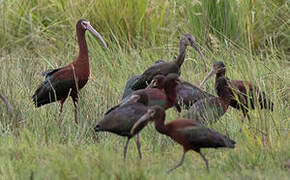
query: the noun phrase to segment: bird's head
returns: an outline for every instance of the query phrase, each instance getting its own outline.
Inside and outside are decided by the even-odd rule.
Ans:
[[[215,74],[219,73],[220,74],[224,75],[226,70],[226,68],[223,62],[222,61],[219,61],[215,62],[211,70],[201,83],[200,86],[200,87],[204,85],[207,80]]]
[[[84,33],[87,29],[88,30],[97,37],[98,37],[98,40],[99,38],[102,44],[103,44],[104,48],[107,48],[107,46],[102,36],[93,28],[88,20],[84,19],[80,19],[77,23],[76,25],[76,29],[78,30],[82,30]]]
[[[164,83],[166,87],[176,87],[179,83],[180,85],[181,81],[178,74],[172,73],[171,73],[167,75],[165,81],[165,83]]]
[[[155,88],[162,89],[164,88],[164,84],[166,77],[164,75],[160,74],[155,76],[154,77],[151,82],[147,87],[148,88]]]
[[[164,121],[165,119],[165,111],[163,107],[159,106],[151,106],[144,115],[135,123],[131,129],[130,134],[133,135],[137,132],[139,131],[140,127],[143,127],[145,122],[146,123],[160,120]]]
[[[180,43],[185,45],[186,46],[190,46],[192,47],[197,51],[201,58],[204,64],[205,69],[206,71],[206,65],[204,56],[199,47],[196,43],[195,38],[192,34],[186,33],[181,37],[180,42]]]

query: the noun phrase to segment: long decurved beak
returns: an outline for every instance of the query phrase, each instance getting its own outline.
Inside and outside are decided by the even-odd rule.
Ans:
[[[203,80],[200,84],[200,87],[202,87],[209,78],[215,74],[216,74],[216,71],[213,67],[210,72],[208,74]]]
[[[182,80],[179,78],[175,80],[177,81],[176,82],[178,85],[181,84]]]
[[[99,38],[102,43],[105,49],[106,47],[107,49],[107,46],[102,36],[89,24],[87,24],[87,30],[88,30],[93,34]]]
[[[157,81],[156,80],[152,80],[150,84],[145,88],[148,89],[152,88],[157,87]]]
[[[140,118],[139,119],[133,126],[130,131],[131,136],[135,135],[136,132],[138,132],[139,126],[143,126],[145,122],[146,124],[150,121],[151,117],[150,119],[150,115],[152,111],[152,110],[149,109],[144,115]]]
[[[195,42],[192,42],[191,45],[199,54],[204,64],[205,72],[207,68],[204,55],[203,54],[198,46]]]
[[[137,102],[140,98],[140,96],[136,94],[131,95],[129,98],[126,99],[122,102],[121,102],[120,106],[122,106],[128,103],[130,103]]]

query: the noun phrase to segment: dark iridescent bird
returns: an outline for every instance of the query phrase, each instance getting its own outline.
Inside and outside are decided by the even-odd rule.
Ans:
[[[138,124],[142,125],[150,121],[154,121],[156,130],[160,133],[168,136],[178,143],[183,146],[183,154],[181,159],[179,163],[175,166],[169,170],[169,172],[173,170],[182,165],[187,151],[192,150],[200,154],[200,155],[205,162],[207,169],[209,172],[208,161],[202,153],[200,148],[217,148],[221,147],[230,148],[235,148],[235,141],[231,140],[230,138],[211,129],[203,127],[198,121],[188,120],[190,119],[179,118],[168,123],[164,125],[165,117],[165,112],[163,108],[159,106],[154,106],[149,108],[146,114],[143,115],[134,125],[131,130],[131,134],[135,134],[135,131],[140,129]]]
[[[96,131],[106,131],[114,133],[118,135],[127,137],[128,138],[126,143],[124,147],[124,159],[126,159],[126,154],[129,142],[131,138],[139,132],[142,128],[146,126],[147,123],[141,124],[135,132],[131,134],[130,131],[133,126],[141,116],[143,116],[147,111],[148,101],[148,97],[146,93],[142,92],[138,92],[131,96],[130,102],[129,100],[125,105],[124,105],[117,108],[113,110],[109,113],[105,115],[103,119],[96,125],[95,130]],[[141,157],[142,159],[141,151],[140,149],[141,145],[139,141],[139,137],[137,134],[136,143],[140,159]]]
[[[180,74],[180,69],[185,59],[186,51],[187,46],[191,46],[200,54],[201,58],[204,62],[205,69],[206,68],[203,54],[202,53],[199,48],[195,42],[195,38],[190,34],[184,34],[181,38],[179,44],[179,54],[175,60],[171,62],[166,62],[155,64],[146,69],[138,80],[133,84],[132,89],[134,90],[143,89],[147,87],[147,83],[148,85],[152,80],[155,75],[161,74],[166,76],[167,74],[171,73]]]
[[[133,83],[134,85],[136,81],[140,79],[141,75],[133,75],[126,83],[122,97],[122,101],[124,99],[133,92],[135,91],[132,89]],[[156,64],[166,62],[163,60],[158,60],[154,63]]]
[[[200,122],[204,125],[210,124],[215,122],[223,116],[226,112],[228,108],[233,97],[232,96],[230,92],[230,88],[226,85],[227,81],[224,78],[220,79],[216,82],[216,88],[220,91],[218,97],[213,96],[204,98],[199,100],[192,105],[188,111],[186,117],[189,119],[195,120]]]
[[[161,106],[166,109],[170,108],[176,105],[176,87],[180,82],[179,77],[177,74],[173,74],[171,73],[166,76],[160,75],[155,76],[151,83],[148,85],[150,88],[142,89],[135,91],[130,95],[125,98],[121,103],[109,109],[105,114],[105,115],[109,113],[113,110],[125,104],[129,101],[131,101],[132,95],[142,92],[146,93],[148,97],[148,106],[158,105]],[[151,88],[155,86],[159,80],[163,80],[161,84],[160,82],[156,88]]]
[[[224,93],[223,89],[229,89],[230,96],[232,97],[231,100],[230,104],[233,108],[240,109],[243,113],[244,117],[250,118],[248,114],[249,107],[250,108],[255,109],[255,103],[253,102],[257,101],[259,106],[261,109],[266,108],[271,109],[273,112],[273,103],[266,97],[265,92],[261,91],[258,87],[253,85],[249,82],[248,81],[234,80],[230,80],[229,78],[225,77],[226,69],[226,68],[223,62],[219,61],[220,62],[215,62],[211,71],[205,78],[202,82],[201,87],[212,75],[216,74],[215,85],[215,90],[219,97],[220,96]],[[224,85],[219,88],[219,86],[217,86],[219,81],[225,81]]]
[[[86,84],[88,80],[90,72],[89,65],[88,47],[86,42],[85,35],[86,30],[88,30],[100,39],[100,40],[106,49],[107,46],[101,35],[90,25],[90,22],[84,19],[80,19],[76,24],[76,28],[77,38],[79,46],[79,54],[77,58],[71,63],[66,66],[59,68],[42,72],[45,77],[45,81],[38,87],[33,96],[33,100],[36,107],[39,107],[56,101],[60,101],[61,106],[59,116],[62,113],[63,105],[66,99],[70,96],[73,101],[75,109],[75,122],[78,123],[77,113],[78,91],[83,88]],[[61,115],[59,120],[59,124],[61,124]]]
[[[204,91],[198,87],[186,81],[181,81],[181,83],[176,87],[176,91],[178,103],[180,106],[186,108],[184,109],[189,109],[194,103],[202,99],[206,98],[215,97],[215,96],[211,94]]]

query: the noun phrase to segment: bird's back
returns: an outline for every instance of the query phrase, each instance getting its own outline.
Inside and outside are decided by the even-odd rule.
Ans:
[[[211,94],[204,91],[196,86],[193,85],[187,82],[183,82],[176,87],[176,92],[179,104],[185,106],[186,109],[189,109],[191,105],[198,101],[198,100],[210,97],[215,97],[215,96]]]
[[[144,71],[143,73],[138,80],[139,81],[136,81],[132,87],[133,90],[143,89],[147,87],[147,84],[150,84],[151,80],[152,82],[153,77],[159,74],[165,75],[165,76],[170,73],[174,73],[179,74],[179,67],[175,64],[171,62],[164,62],[162,63],[154,64]]]
[[[171,122],[166,125],[170,130],[170,135],[174,140],[183,145],[187,149],[211,148],[226,147],[230,148],[234,148],[235,141],[232,140],[228,137],[211,129],[202,126],[202,125],[198,124],[198,122],[187,119],[178,119],[176,120]]]
[[[87,72],[83,72],[78,66],[74,66],[73,63],[70,64],[64,67],[52,70],[46,71],[42,73],[45,77],[44,81],[38,88],[35,92],[33,96],[33,100],[35,105],[37,107],[63,99],[67,98],[69,96],[73,96],[71,97],[77,98],[78,91],[84,87],[88,80],[89,71]]]
[[[250,108],[255,109],[255,101],[256,99],[259,104],[260,108],[267,108],[273,111],[273,104],[266,96],[265,92],[261,91],[259,87],[253,85],[249,82],[247,81],[235,80],[231,80],[230,83],[232,90],[234,95],[239,98],[239,100],[243,105],[247,107],[252,107]],[[237,103],[234,101],[232,101],[231,106],[236,107],[238,103]],[[250,106],[247,105],[250,104]]]
[[[97,126],[99,131],[107,131],[123,136],[130,136],[130,131],[133,126],[139,118],[147,112],[147,107],[142,104],[138,103],[130,103],[132,104],[127,104],[111,111],[111,112],[104,116],[104,118],[99,122]]]
[[[122,97],[122,100],[126,98],[126,97],[134,92],[134,90],[132,88],[133,84],[140,78],[140,75],[133,75],[126,83]]]
[[[76,89],[76,87],[74,79],[72,72],[70,72],[70,70],[66,68],[63,68],[58,70],[53,72],[53,71],[46,75],[45,81],[41,84],[35,92],[33,96],[33,100],[35,105],[38,107],[61,99],[65,97],[69,94],[71,88],[71,93],[75,93],[76,92],[72,91]]]

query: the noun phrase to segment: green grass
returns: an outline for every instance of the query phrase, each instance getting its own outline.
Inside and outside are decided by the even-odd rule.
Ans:
[[[1,17],[0,22],[0,93],[6,96],[14,107],[15,115],[9,115],[4,104],[0,100],[0,176],[4,179],[91,179],[254,179],[289,179],[290,170],[284,168],[284,164],[290,157],[290,133],[289,88],[290,84],[289,47],[289,1],[209,1],[205,3],[190,0],[172,1],[151,0],[129,1],[116,0],[70,1],[57,0],[23,1],[12,0],[0,2]],[[228,135],[237,142],[237,147],[233,149],[203,150],[209,161],[211,172],[207,174],[204,163],[197,153],[189,152],[186,157],[184,165],[169,175],[165,172],[180,160],[182,153],[182,147],[166,137],[157,133],[151,124],[141,132],[143,159],[139,160],[133,138],[129,146],[127,162],[122,161],[123,147],[126,139],[109,133],[99,133],[95,135],[92,129],[108,107],[118,103],[127,79],[134,74],[140,74],[157,59],[171,60],[177,55],[179,37],[186,32],[194,34],[206,57],[208,70],[215,60],[223,60],[227,67],[227,76],[233,79],[247,80],[261,87],[275,104],[273,112],[262,110],[249,111],[252,121],[242,124],[242,113],[231,108],[219,122],[210,126],[218,131]],[[64,106],[62,129],[57,125],[59,104],[55,103],[38,109],[33,106],[31,97],[37,87],[43,80],[41,71],[62,66],[71,62],[78,52],[75,36],[75,24],[80,17],[86,17],[91,23],[105,38],[109,49],[104,51],[97,39],[89,33],[86,34],[89,49],[91,74],[89,82],[80,94],[79,111],[80,126],[75,125],[73,121],[73,104],[69,99]],[[188,48],[186,60],[182,67],[182,78],[198,85],[206,74],[203,70],[203,65],[198,55],[192,48]],[[180,116],[171,108],[167,113],[167,122]],[[213,93],[214,82],[212,78],[205,86],[205,90]],[[239,132],[242,126],[243,133]]]

